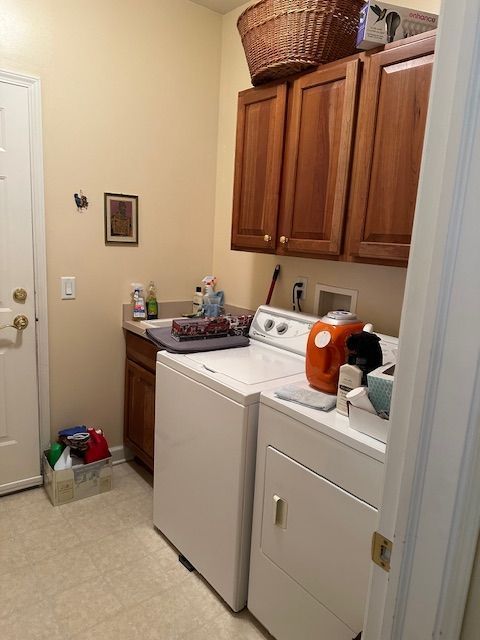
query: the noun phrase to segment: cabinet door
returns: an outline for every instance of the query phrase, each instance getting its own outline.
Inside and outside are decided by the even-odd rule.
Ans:
[[[339,255],[341,251],[352,153],[352,138],[356,113],[359,60],[354,60],[325,70],[321,70],[305,75],[294,82],[291,95],[292,101],[285,154],[284,193],[282,199],[282,211],[278,244],[278,254],[322,254]]]
[[[125,396],[124,437],[126,443],[149,467],[153,468],[155,416],[155,375],[127,358],[126,365]]]
[[[358,146],[356,150],[351,201],[350,234],[348,252],[352,258],[377,259],[386,264],[394,262],[406,263],[408,259],[416,200],[433,63],[434,37],[372,54],[367,66],[365,82],[363,86],[359,117]]]
[[[286,107],[286,83],[262,89],[250,89],[239,94],[238,109],[232,230],[232,249],[248,249],[273,253],[275,249],[284,135]]]

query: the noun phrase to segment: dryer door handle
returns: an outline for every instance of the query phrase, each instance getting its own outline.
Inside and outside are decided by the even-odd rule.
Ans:
[[[282,529],[286,529],[287,523],[288,503],[283,499],[279,496],[275,494],[273,497],[273,523],[277,526]]]

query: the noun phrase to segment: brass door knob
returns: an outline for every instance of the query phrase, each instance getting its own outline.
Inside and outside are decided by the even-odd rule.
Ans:
[[[27,291],[23,288],[16,288],[13,293],[13,299],[17,302],[24,302],[27,298]]]
[[[270,235],[266,234],[265,236],[264,234],[263,240],[264,238],[264,242],[270,242],[272,238],[271,237]]]
[[[281,236],[279,240],[281,244],[287,244],[288,242],[288,237],[284,236]]]
[[[18,315],[14,318],[13,322],[13,326],[19,331],[22,331],[27,328],[29,322],[28,318],[24,315]]]
[[[18,331],[22,331],[27,328],[29,322],[28,318],[24,315],[18,315],[13,319],[13,324],[1,325],[0,330],[8,328],[13,328]]]

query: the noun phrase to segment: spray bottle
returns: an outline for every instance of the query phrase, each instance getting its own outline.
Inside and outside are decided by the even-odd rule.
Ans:
[[[132,314],[133,320],[140,321],[146,319],[146,311],[145,300],[143,296],[143,285],[140,283],[132,283],[132,294],[133,312]]]

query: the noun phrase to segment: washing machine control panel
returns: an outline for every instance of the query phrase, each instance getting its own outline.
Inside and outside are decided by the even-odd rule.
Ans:
[[[316,317],[262,305],[258,308],[252,323],[249,334],[252,340],[258,340],[279,348],[296,353],[300,355],[305,355],[307,342],[309,333],[318,318]]]

